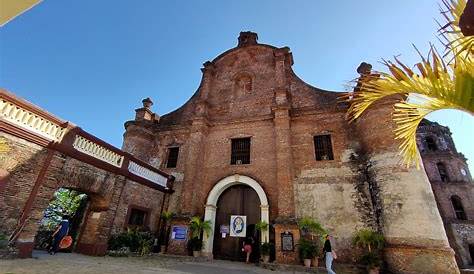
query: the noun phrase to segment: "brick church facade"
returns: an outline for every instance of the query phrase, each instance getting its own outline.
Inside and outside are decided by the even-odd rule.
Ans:
[[[474,265],[474,183],[467,164],[464,155],[456,150],[449,128],[427,120],[423,120],[417,130],[417,141],[423,161],[424,167],[430,181],[432,187],[451,247],[455,250],[458,265],[465,267],[469,267],[469,265]]]
[[[257,34],[243,31],[238,38],[238,45],[204,64],[201,83],[192,97],[177,110],[162,116],[152,112],[150,100],[145,100],[142,108],[137,109],[135,120],[126,122],[123,149],[145,162],[175,176],[174,193],[169,196],[168,210],[177,214],[173,224],[185,226],[190,216],[200,216],[212,222],[213,230],[204,240],[203,252],[208,256],[217,258],[235,255],[236,240],[221,234],[222,225],[228,224],[230,215],[246,215],[249,226],[261,220],[271,224],[271,230],[260,234],[261,239],[269,239],[275,243],[277,263],[297,263],[296,248],[288,250],[281,244],[282,234],[292,234],[295,245],[300,235],[295,221],[302,217],[311,217],[321,222],[335,237],[334,245],[342,262],[353,262],[356,256],[351,245],[352,234],[358,229],[368,227],[382,231],[387,241],[385,256],[390,269],[395,273],[458,273],[453,251],[450,247],[428,178],[424,171],[402,166],[398,154],[398,143],[393,139],[390,104],[382,104],[369,110],[355,123],[349,124],[345,117],[348,105],[338,100],[340,93],[318,89],[304,82],[292,71],[293,57],[289,47],[279,47],[257,43]],[[185,253],[185,242],[171,240],[169,252]]]

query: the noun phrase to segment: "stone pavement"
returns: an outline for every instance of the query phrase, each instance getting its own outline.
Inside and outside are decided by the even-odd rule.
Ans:
[[[59,273],[76,274],[150,274],[154,273],[173,274],[248,274],[290,274],[304,273],[291,270],[285,271],[273,271],[261,268],[254,265],[247,265],[243,263],[217,260],[210,262],[193,262],[180,260],[176,258],[156,257],[94,257],[73,253],[59,253],[53,257],[45,252],[35,252],[32,259],[0,260],[0,274],[55,274]],[[344,274],[339,271],[338,274]]]

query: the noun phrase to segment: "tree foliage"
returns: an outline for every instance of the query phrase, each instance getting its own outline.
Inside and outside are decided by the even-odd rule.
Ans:
[[[60,222],[64,214],[72,217],[78,209],[82,201],[88,197],[84,194],[75,190],[63,188],[61,188],[54,193],[54,197],[48,206],[45,211],[44,216],[41,222],[41,228],[44,230],[53,230]]]
[[[413,163],[419,168],[419,160],[416,141],[416,129],[423,118],[431,112],[442,109],[458,109],[474,115],[474,57],[473,53],[474,37],[464,35],[459,26],[459,20],[466,6],[466,0],[443,0],[444,8],[441,13],[447,22],[440,30],[441,38],[445,40],[446,54],[440,55],[433,45],[425,58],[417,49],[420,56],[420,62],[415,64],[416,70],[413,70],[396,56],[393,61],[382,60],[388,72],[373,72],[363,73],[357,82],[357,91],[345,94],[342,98],[350,103],[348,111],[348,117],[351,122],[357,119],[369,108],[384,98],[394,95],[400,95],[398,101],[394,106],[393,119],[396,125],[394,132],[395,138],[401,140],[400,149],[405,164],[409,165]]]

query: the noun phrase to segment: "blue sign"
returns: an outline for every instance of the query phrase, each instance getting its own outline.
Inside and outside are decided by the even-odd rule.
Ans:
[[[176,240],[186,240],[187,238],[187,227],[183,226],[173,226],[172,228],[171,239]]]

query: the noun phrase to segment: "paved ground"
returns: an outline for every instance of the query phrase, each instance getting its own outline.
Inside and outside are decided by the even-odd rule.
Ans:
[[[33,259],[0,260],[0,274],[54,274],[59,273],[76,274],[150,274],[154,273],[175,274],[183,274],[187,273],[200,274],[241,274],[245,273],[252,274],[294,274],[302,272],[287,271],[287,272],[267,270],[253,265],[247,265],[243,263],[215,260],[212,262],[184,262],[174,258],[152,257],[91,257],[78,254],[58,253],[55,257],[43,252],[36,252]]]

